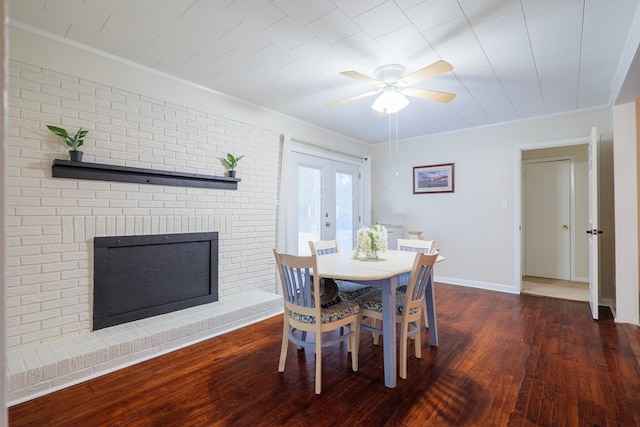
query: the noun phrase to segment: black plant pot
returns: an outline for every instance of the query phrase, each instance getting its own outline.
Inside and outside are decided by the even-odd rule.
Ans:
[[[230,170],[227,172],[227,176],[233,178],[235,177],[236,171],[234,170]]]
[[[72,161],[82,161],[83,152],[82,151],[74,150],[70,150],[69,153],[71,162]]]

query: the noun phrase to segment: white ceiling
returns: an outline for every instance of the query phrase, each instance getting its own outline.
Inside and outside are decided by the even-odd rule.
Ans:
[[[636,52],[632,30],[639,24],[639,0],[134,0],[8,0],[10,23],[67,39],[299,119],[359,140],[374,143],[389,140],[389,121],[369,108],[375,97],[364,98],[329,110],[325,104],[372,90],[370,85],[338,74],[349,69],[371,76],[379,65],[399,62],[410,72],[442,59],[452,64],[455,70],[417,84],[413,87],[457,93],[456,97],[449,105],[410,97],[410,105],[398,114],[400,139],[557,113],[612,105],[625,78],[632,59],[624,57]]]

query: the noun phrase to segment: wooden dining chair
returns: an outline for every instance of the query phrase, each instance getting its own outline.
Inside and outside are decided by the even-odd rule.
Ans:
[[[352,301],[354,301],[360,296],[372,290],[371,286],[361,285],[356,283],[340,280],[336,280],[336,285],[337,283],[340,298]],[[314,242],[309,240],[309,244],[311,251],[311,253],[320,256],[339,252],[339,244],[337,240],[321,240]]]
[[[421,358],[421,325],[422,313],[427,286],[432,277],[432,271],[438,256],[437,252],[432,254],[417,253],[410,275],[409,283],[405,291],[398,290],[396,297],[396,310],[395,321],[399,324],[400,358],[400,378],[407,379],[407,350],[409,338],[414,338],[415,358]],[[380,289],[376,289],[358,298],[357,302],[360,306],[363,319],[371,318],[371,325],[361,323],[361,329],[373,332],[374,344],[378,343],[379,335],[383,333],[381,325],[383,317],[382,306],[382,293]]]
[[[320,278],[317,272],[317,256],[299,256],[280,253],[274,248],[276,264],[281,280],[284,302],[284,314],[282,343],[278,371],[284,372],[289,341],[300,347],[311,348],[315,351],[315,393],[320,395],[322,386],[322,348],[346,341],[348,350],[351,354],[352,370],[358,372],[358,357],[360,326],[360,309],[357,303],[345,300],[325,309],[320,306]],[[332,334],[329,338],[322,335],[346,326],[347,330],[344,334]],[[307,332],[313,333],[313,341],[306,339]]]
[[[435,250],[435,240],[402,239],[398,239],[397,244],[397,249],[404,251],[419,252],[428,254]],[[410,274],[408,273],[398,276],[398,290],[405,290],[409,280]],[[427,328],[428,326],[428,316],[426,302],[423,306],[424,323]]]
[[[411,251],[415,252],[430,253],[434,248],[435,244],[435,240],[404,239],[397,239],[397,249],[400,250]]]

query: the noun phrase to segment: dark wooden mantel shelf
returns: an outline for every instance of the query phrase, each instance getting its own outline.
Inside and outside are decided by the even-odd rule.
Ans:
[[[68,178],[136,183],[161,185],[182,186],[205,188],[237,190],[237,186],[240,179],[236,178],[207,175],[170,171],[164,171],[141,168],[93,163],[78,161],[55,159],[52,166],[52,176],[59,178]]]

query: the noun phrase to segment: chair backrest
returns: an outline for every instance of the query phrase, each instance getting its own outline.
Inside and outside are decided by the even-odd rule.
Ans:
[[[316,305],[314,299],[314,295],[320,295],[320,280],[318,275],[313,276],[313,272],[317,270],[317,258],[315,255],[307,256],[300,256],[280,253],[277,249],[273,249],[276,262],[276,266],[280,275],[285,305],[289,309],[302,314],[315,315],[319,314],[320,310],[320,304]]]
[[[324,255],[339,252],[339,245],[337,240],[321,240],[315,242],[309,241],[310,248],[312,254],[319,255]]]
[[[403,239],[398,239],[397,244],[397,250],[408,251],[425,253],[429,253],[433,252],[435,241],[433,240]]]
[[[421,300],[425,297],[425,293],[428,282],[432,279],[432,270],[438,256],[438,252],[436,249],[435,253],[428,254],[422,253],[417,253],[412,269],[406,293],[407,297],[411,301],[407,301],[407,307],[409,308],[423,304]]]

